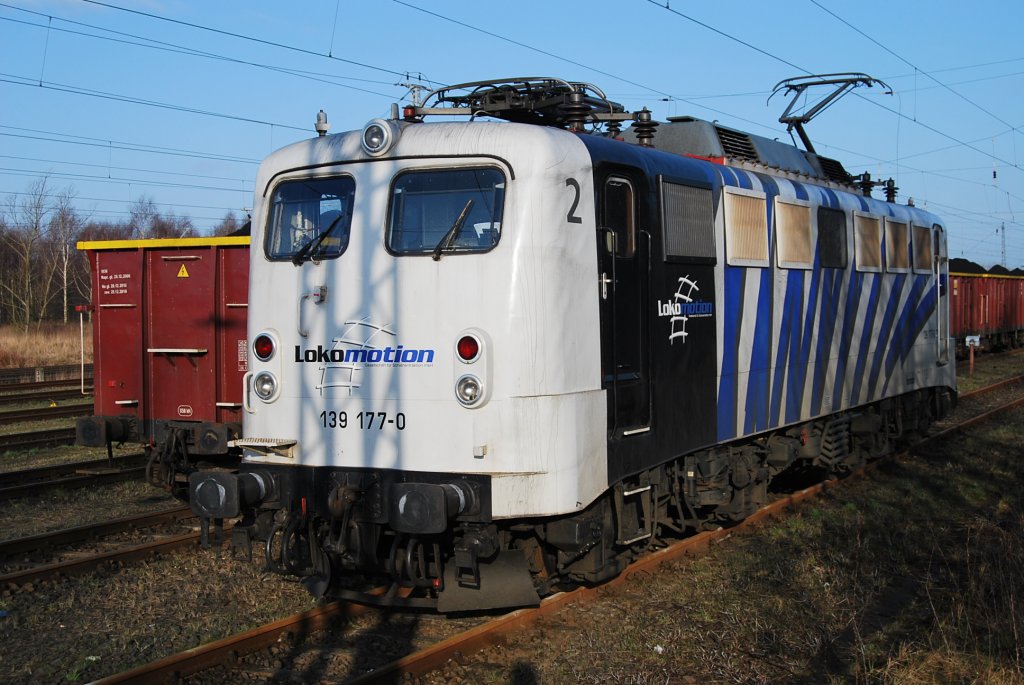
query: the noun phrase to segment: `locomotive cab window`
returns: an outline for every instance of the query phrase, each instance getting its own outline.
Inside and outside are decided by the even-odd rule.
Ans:
[[[912,226],[913,250],[913,267],[915,272],[922,273],[930,273],[933,267],[932,240],[931,232],[927,227],[917,226]]]
[[[880,218],[861,213],[856,211],[854,215],[855,241],[855,259],[857,271],[866,272],[881,272],[882,268],[881,243],[881,223]]]
[[[452,252],[465,253],[490,251],[500,239],[506,184],[504,173],[497,168],[470,168],[466,169],[438,169],[407,171],[396,177],[392,187],[386,238],[387,247],[393,254],[428,255]]]
[[[273,192],[266,230],[265,253],[269,260],[288,260],[337,258],[347,249],[351,224],[355,182],[351,177],[344,177],[292,180],[281,182]]]
[[[887,269],[889,272],[906,273],[910,271],[910,242],[907,223],[886,219],[885,224],[886,256]]]
[[[818,226],[818,243],[820,263],[823,268],[829,268],[846,269],[848,257],[847,238],[847,222],[846,215],[843,211],[825,207],[819,207],[817,212]]]

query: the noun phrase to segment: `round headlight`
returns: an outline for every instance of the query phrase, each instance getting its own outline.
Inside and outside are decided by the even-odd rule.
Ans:
[[[393,145],[397,136],[397,132],[393,124],[387,120],[379,119],[373,119],[364,128],[362,132],[361,143],[363,148],[368,154],[375,155],[381,155],[388,151]]]
[[[480,381],[476,376],[470,375],[464,375],[457,380],[456,385],[456,396],[460,403],[466,406],[470,406],[478,402],[482,394],[482,385]]]
[[[269,401],[276,395],[278,388],[277,380],[274,375],[268,372],[262,372],[257,374],[253,382],[253,390],[260,399],[264,401]]]

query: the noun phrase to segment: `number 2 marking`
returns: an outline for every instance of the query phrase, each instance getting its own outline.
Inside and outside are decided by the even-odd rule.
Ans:
[[[578,224],[582,223],[582,218],[576,215],[580,200],[581,191],[580,186],[577,180],[573,178],[567,178],[565,182],[566,187],[572,188],[574,191],[574,197],[570,208],[566,216],[567,223],[571,223]]]

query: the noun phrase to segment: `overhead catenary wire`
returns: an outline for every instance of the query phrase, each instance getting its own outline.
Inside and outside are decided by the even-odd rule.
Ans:
[[[568,63],[573,63],[578,65],[584,68],[591,69],[593,68],[582,62],[576,62],[567,58],[563,58],[554,52],[545,51],[540,48],[534,48],[531,46],[527,46],[530,49],[536,49],[540,53],[546,54],[550,57],[556,59],[564,59]],[[494,37],[498,38],[502,40],[507,40],[511,42],[525,46],[526,44],[506,38],[492,32],[487,32],[485,29],[481,31],[484,33],[493,34],[493,38]],[[739,117],[735,117],[731,113],[720,110],[716,110],[712,108],[700,107],[706,110],[715,112],[723,115],[740,119]],[[663,97],[668,97],[681,102],[688,102],[690,98],[685,98],[669,94]],[[182,52],[188,55],[196,54],[201,51],[193,52],[190,48],[182,47]],[[762,128],[770,128],[765,126],[764,126],[758,122],[751,122],[747,120],[742,120]],[[314,54],[320,57],[324,57],[323,53],[318,52],[314,51],[305,51]],[[409,7],[415,7],[406,2],[400,2],[396,4],[398,4]],[[103,6],[108,6],[108,3],[101,3],[95,2],[90,4],[100,5]],[[637,87],[644,88],[648,88],[642,84],[636,84]],[[921,173],[932,173],[930,172],[918,169],[917,171]],[[688,103],[697,107],[701,106],[696,103],[690,102]],[[603,73],[610,74],[610,72],[601,72],[601,70],[594,70]],[[243,38],[250,38],[247,36],[237,36]],[[187,25],[190,22],[179,22]],[[116,8],[118,9],[128,11],[124,8]],[[463,22],[461,22],[462,25],[469,26]],[[106,29],[98,28],[95,30],[104,30]],[[148,39],[142,38],[139,40],[150,40]],[[328,53],[333,52],[329,48]],[[775,131],[776,129],[773,128],[769,130]],[[302,128],[303,131],[307,130],[306,128]],[[460,23],[457,19],[455,23]],[[724,32],[719,32],[727,36]],[[651,90],[654,92],[661,92],[659,91]],[[110,146],[104,145],[102,147],[108,147]],[[139,14],[137,11],[133,13]],[[149,13],[141,13],[147,15]],[[178,24],[177,20],[173,20]],[[472,27],[470,28],[476,29],[476,27]],[[986,141],[989,136],[986,136]],[[39,28],[45,28],[44,26]],[[395,72],[397,76],[398,72]],[[0,135],[4,135],[1,132]],[[256,163],[254,161],[250,163]],[[404,77],[404,72],[402,74]],[[116,147],[112,149],[117,149]]]
[[[261,160],[254,158],[248,158],[222,154],[206,153],[200,151],[106,139],[21,127],[0,124],[0,129],[6,129],[42,135],[27,135],[23,133],[8,133],[0,132],[0,136],[20,138],[57,143],[95,147],[153,154],[166,155],[253,165],[259,164]],[[76,140],[66,140],[62,138],[70,138]],[[61,136],[61,138],[56,138],[52,136]]]
[[[1000,123],[1013,129],[1015,127],[1001,117],[970,99],[939,80],[926,71],[920,68],[886,45],[877,40],[836,13],[822,5],[818,0],[808,0],[814,5],[846,26],[905,64],[934,82],[939,86],[986,114]]]
[[[361,67],[399,77],[405,78],[408,72],[395,70],[355,60],[339,57],[329,54],[272,41],[199,24],[171,18],[139,10],[119,6],[97,0],[80,0],[86,3],[114,10],[133,14],[160,21],[166,22],[237,39],[313,56],[320,57]]]
[[[293,69],[251,61],[187,47],[164,41],[96,26],[66,19],[56,18],[61,21],[136,39],[133,41],[63,28],[47,26],[0,16],[0,20],[37,28],[143,48],[243,65],[289,75],[295,77],[358,91],[383,97],[392,97],[392,95],[350,84],[343,81],[354,81],[384,85],[393,85],[388,82]],[[0,2],[0,7],[7,7],[36,14],[41,14],[6,4]]]
[[[213,210],[229,212],[234,211],[240,211],[238,207],[226,206],[185,204],[183,203],[172,203],[158,202],[154,200],[153,204],[158,206],[163,205],[173,209],[173,207],[182,207],[193,209]],[[63,197],[60,191],[52,192],[38,193],[27,191],[0,191],[7,195],[17,196],[40,197],[52,199]],[[95,202],[124,203],[124,198],[103,198],[86,196],[82,196],[75,194],[73,199],[77,200]]]
[[[281,123],[265,121],[249,117],[205,110],[171,103],[167,103],[114,93],[82,88],[69,84],[56,83],[45,81],[34,82],[28,77],[0,72],[0,83],[8,83],[21,86],[40,88],[98,98],[113,101],[129,103],[188,113],[236,121],[299,131],[308,131],[310,127],[302,127]]]
[[[215,176],[185,172],[165,171],[157,169],[148,169],[136,167],[123,167],[100,163],[73,162],[64,160],[56,160],[0,154],[0,159],[9,159],[39,163],[100,168],[110,171],[129,171],[155,174],[228,181],[234,181],[247,184],[254,184],[254,179],[248,177],[244,178],[234,177]]]
[[[645,0],[646,2],[669,12],[772,59],[810,75],[812,72],[771,52],[754,45],[733,35],[698,20],[691,16],[670,7],[667,3],[663,5],[657,0]],[[933,126],[889,107],[874,99],[867,98],[855,93],[858,97],[896,116],[901,119],[905,119],[935,134],[948,139],[955,143],[1013,168],[1024,171],[1016,162],[1010,162],[960,139]]]

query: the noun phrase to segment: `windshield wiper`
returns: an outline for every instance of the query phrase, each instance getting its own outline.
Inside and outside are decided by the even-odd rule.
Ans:
[[[344,215],[340,213],[331,223],[326,230],[322,232],[317,236],[313,238],[299,249],[292,258],[292,263],[298,267],[305,259],[309,255],[321,245],[339,223]]]
[[[474,199],[470,198],[453,225],[447,232],[432,252],[432,259],[439,262],[442,251],[450,249],[452,245],[457,238],[466,219],[474,203]]]

